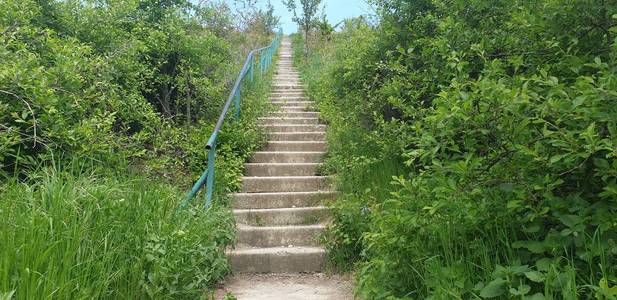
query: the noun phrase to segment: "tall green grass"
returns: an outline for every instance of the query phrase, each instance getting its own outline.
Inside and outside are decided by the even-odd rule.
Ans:
[[[0,186],[0,293],[11,293],[17,299],[92,299],[195,298],[227,273],[229,269],[222,249],[234,240],[232,215],[221,205],[207,212],[199,208],[190,208],[173,219],[173,211],[185,192],[170,185],[138,177],[126,176],[122,177],[87,174],[75,174],[70,171],[46,168],[33,174],[27,184],[14,179]]]

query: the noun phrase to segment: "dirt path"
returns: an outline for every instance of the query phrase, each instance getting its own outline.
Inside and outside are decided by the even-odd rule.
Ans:
[[[290,300],[341,300],[354,299],[353,294],[353,285],[350,276],[346,275],[334,275],[328,276],[321,273],[315,274],[241,274],[228,279],[223,288],[218,291],[219,299],[223,297],[228,292],[233,294],[239,300],[275,300],[279,299]]]

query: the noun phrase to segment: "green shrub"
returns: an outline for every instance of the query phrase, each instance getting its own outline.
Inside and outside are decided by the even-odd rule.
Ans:
[[[349,259],[358,260],[358,294],[370,299],[395,298],[462,299],[474,298],[589,299],[614,299],[617,269],[617,192],[617,146],[616,73],[615,7],[601,2],[583,0],[542,2],[516,1],[375,1],[381,22],[373,28],[361,19],[352,20],[308,61],[298,61],[313,96],[330,126],[328,134],[329,147],[328,170],[338,174],[340,188],[345,194],[334,206],[335,221],[328,235],[336,264]]]
[[[234,39],[218,28],[223,25],[209,21],[210,12],[220,8],[209,4],[197,6],[185,1],[127,1],[107,5],[94,1],[8,1],[0,3],[0,29],[3,33],[0,60],[3,66],[0,79],[0,172],[11,173],[16,170],[38,165],[39,161],[50,161],[50,153],[62,153],[64,157],[86,157],[110,165],[118,164],[127,157],[144,158],[144,149],[156,147],[160,136],[162,128],[184,130],[184,126],[199,126],[216,121],[229,91],[228,82],[234,80],[241,63],[229,44]],[[222,10],[217,12],[223,21],[226,11]],[[244,58],[246,53],[237,53]]]

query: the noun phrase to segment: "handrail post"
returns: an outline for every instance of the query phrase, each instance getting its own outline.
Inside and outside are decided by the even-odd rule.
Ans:
[[[240,116],[241,106],[241,88],[238,88],[235,97],[235,117],[236,121]]]
[[[253,82],[254,78],[254,70],[253,72],[254,66],[254,56],[252,56],[251,59],[250,67],[250,71],[249,75],[250,77],[250,81]]]
[[[211,206],[212,200],[213,188],[215,172],[215,166],[216,148],[216,144],[213,144],[208,153],[208,160],[207,164],[208,172],[206,183],[205,200],[205,209],[207,210]]]

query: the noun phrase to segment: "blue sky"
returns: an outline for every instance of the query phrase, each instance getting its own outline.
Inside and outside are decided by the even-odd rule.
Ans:
[[[325,11],[328,21],[333,25],[347,18],[370,14],[372,11],[370,7],[365,0],[322,0],[322,8],[325,4]],[[288,12],[287,8],[283,5],[281,0],[270,0],[275,9],[275,14],[281,17],[282,28],[285,34],[293,33],[297,31],[297,25],[292,22],[292,13]],[[265,6],[268,0],[258,0],[259,5]],[[227,0],[229,4],[233,4],[233,0]],[[296,1],[299,7],[299,0]]]

